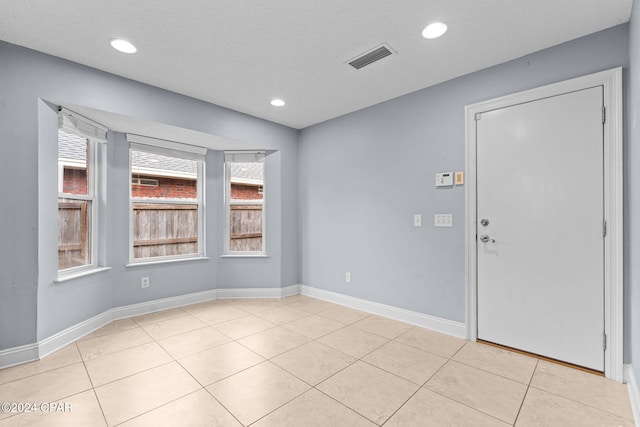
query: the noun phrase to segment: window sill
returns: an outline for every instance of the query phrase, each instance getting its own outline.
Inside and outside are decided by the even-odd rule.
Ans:
[[[206,256],[196,256],[198,257],[176,258],[172,259],[152,260],[148,260],[137,262],[132,262],[125,265],[126,268],[144,266],[173,263],[185,262],[194,261],[209,260],[210,258]]]
[[[269,258],[269,256],[265,254],[224,254],[219,256],[221,257],[219,258]]]
[[[72,273],[61,276],[54,280],[54,283],[61,283],[65,282],[79,278],[110,270],[113,268],[111,267],[99,267],[91,269]]]

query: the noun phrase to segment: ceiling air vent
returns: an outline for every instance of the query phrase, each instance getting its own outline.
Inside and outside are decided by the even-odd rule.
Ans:
[[[383,45],[355,58],[348,62],[349,65],[358,70],[379,60],[395,53],[388,45],[384,44]]]

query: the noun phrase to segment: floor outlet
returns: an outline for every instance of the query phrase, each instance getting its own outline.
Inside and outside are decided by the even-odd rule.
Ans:
[[[141,280],[141,288],[148,288],[149,286],[149,277],[142,277]]]

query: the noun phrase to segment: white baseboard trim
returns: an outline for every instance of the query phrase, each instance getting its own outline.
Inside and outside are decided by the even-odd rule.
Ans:
[[[217,289],[217,298],[222,299],[232,299],[255,298],[280,298],[295,295],[299,293],[299,285],[293,285],[283,288],[237,288]]]
[[[103,313],[81,322],[55,334],[38,342],[39,354],[39,358],[41,359],[65,346],[70,344],[98,329],[110,323],[114,320],[112,310],[110,309]]]
[[[0,350],[0,369],[22,364],[38,360],[108,324],[112,321],[179,307],[221,298],[280,298],[298,294],[300,290],[300,285],[293,285],[282,288],[258,288],[224,289],[211,290],[183,295],[114,308],[72,326],[38,342],[8,349]]]
[[[28,344],[3,350],[0,351],[0,369],[22,364],[33,361],[38,360],[39,356],[37,343]]]
[[[638,385],[638,383],[631,365],[626,363],[624,366],[624,382],[627,384],[630,400],[635,422],[635,424],[640,426],[640,391]]]
[[[0,369],[29,362],[42,358],[104,326],[112,321],[216,299],[241,298],[280,298],[295,295],[299,293],[345,306],[429,329],[461,338],[465,338],[465,325],[461,323],[391,306],[303,285],[293,285],[283,288],[259,288],[217,289],[113,308],[35,343],[0,351]]]
[[[304,285],[300,285],[300,294],[309,296],[338,304],[359,310],[411,324],[460,338],[465,338],[466,332],[466,328],[464,323],[449,320],[383,304],[324,290],[317,288]]]
[[[172,297],[156,300],[130,305],[119,307],[112,309],[114,320],[122,319],[169,309],[193,304],[213,300],[217,298],[217,290],[205,291]]]
[[[292,285],[287,287],[281,288],[281,297],[287,297],[300,294],[300,285]]]

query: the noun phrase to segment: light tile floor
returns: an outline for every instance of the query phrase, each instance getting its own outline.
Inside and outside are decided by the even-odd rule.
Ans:
[[[634,426],[626,386],[597,376],[500,349],[463,340],[308,297],[299,295],[282,299],[218,300],[112,322],[99,330],[37,362],[0,370],[0,402],[35,404],[36,412],[0,412],[0,426],[279,426],[512,426]]]

